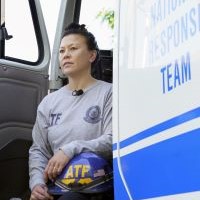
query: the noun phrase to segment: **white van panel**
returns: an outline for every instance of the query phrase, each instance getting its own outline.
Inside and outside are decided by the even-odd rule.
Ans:
[[[166,196],[189,193],[199,190],[200,178],[199,172],[200,168],[200,158],[199,154],[200,148],[199,136],[200,130],[200,70],[199,66],[200,60],[199,54],[200,32],[200,2],[196,0],[191,1],[183,0],[144,0],[132,1],[124,0],[119,2],[119,12],[117,18],[117,29],[118,37],[117,50],[114,54],[114,123],[114,142],[113,146],[115,177],[116,199],[147,199],[159,197],[167,198]],[[194,193],[193,199],[197,200],[200,197]],[[118,187],[122,188],[119,193]]]

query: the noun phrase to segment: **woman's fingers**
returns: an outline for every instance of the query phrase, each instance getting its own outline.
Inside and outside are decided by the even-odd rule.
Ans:
[[[45,195],[46,191],[45,193],[45,187],[40,185],[36,185],[32,191],[31,195],[30,200],[45,200],[47,197],[46,193]]]
[[[53,163],[50,162],[47,166],[45,170],[45,174],[46,173],[48,178],[52,181],[53,181],[53,173],[54,167]]]
[[[52,176],[54,178],[56,178],[59,173],[59,167],[60,166],[56,165],[53,167]]]
[[[59,175],[62,169],[59,164],[54,164],[50,163],[52,164],[48,164],[45,170],[44,177],[45,177],[45,181],[49,180],[47,179],[49,178],[52,182],[57,176],[58,175]]]
[[[45,181],[48,181],[49,178],[51,181],[55,181],[53,180],[61,173],[64,166],[69,162],[69,158],[66,156],[62,150],[59,150],[49,161],[45,169],[44,174]]]

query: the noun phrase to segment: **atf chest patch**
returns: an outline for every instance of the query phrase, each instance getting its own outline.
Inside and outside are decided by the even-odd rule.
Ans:
[[[101,111],[99,106],[93,106],[91,107],[87,110],[86,115],[84,118],[84,119],[86,122],[94,124],[99,122],[101,120],[100,115],[101,117]]]

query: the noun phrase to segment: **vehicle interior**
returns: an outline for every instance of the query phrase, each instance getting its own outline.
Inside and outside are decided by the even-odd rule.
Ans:
[[[36,39],[38,46],[38,57],[36,61],[32,62],[7,55],[6,56],[5,50],[7,39],[9,34],[15,36],[12,32],[5,32],[7,25],[6,21],[1,17],[1,25],[0,32],[4,37],[0,37],[0,94],[0,162],[0,171],[1,175],[0,188],[0,200],[8,200],[13,197],[17,197],[25,200],[29,199],[30,194],[29,187],[28,160],[28,156],[29,149],[32,143],[32,129],[35,121],[38,105],[50,89],[55,90],[59,88],[49,88],[49,78],[51,78],[48,72],[50,56],[50,53],[48,41],[46,33],[44,29],[44,21],[42,17],[42,12],[39,4],[37,0],[32,1],[27,1],[30,9]],[[100,50],[100,61],[97,66],[93,69],[92,73],[95,78],[109,82],[112,82],[112,64],[113,57],[112,50]],[[73,21],[78,22],[81,5],[81,0],[72,0],[68,1],[62,1],[60,12],[65,8],[62,15],[64,19],[59,19],[62,23],[57,26],[57,33],[61,35],[64,26]],[[59,87],[67,83],[67,78],[60,78],[58,68],[56,62],[58,62],[56,58],[52,54],[52,60],[51,67],[57,68],[52,76],[54,80],[59,82]],[[1,8],[5,6],[5,1],[1,0]],[[67,5],[63,8],[64,3]]]

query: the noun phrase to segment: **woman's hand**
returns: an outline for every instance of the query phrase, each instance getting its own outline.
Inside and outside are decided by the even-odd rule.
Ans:
[[[36,185],[33,189],[31,195],[30,200],[53,200],[53,197],[52,196],[48,194],[47,189],[47,187],[43,185]]]
[[[47,183],[48,179],[52,180],[50,181],[54,181],[54,180],[57,176],[58,175],[60,174],[62,170],[69,161],[70,160],[65,154],[62,150],[59,150],[49,161],[45,169],[44,174],[44,178]]]

